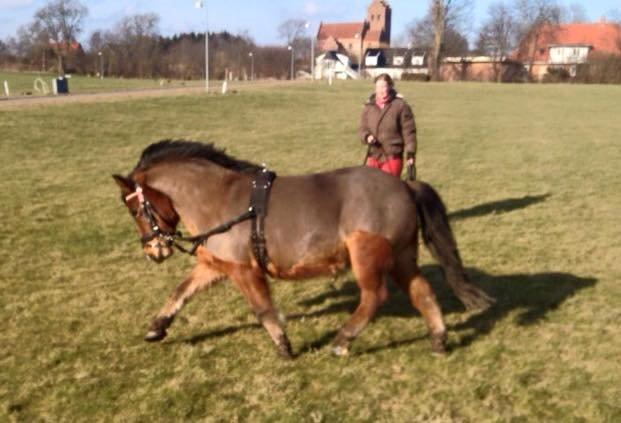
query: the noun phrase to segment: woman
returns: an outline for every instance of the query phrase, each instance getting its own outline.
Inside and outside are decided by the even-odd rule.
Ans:
[[[360,123],[359,132],[362,143],[368,145],[368,152],[365,165],[379,169],[400,178],[403,165],[403,155],[405,151],[408,166],[414,169],[417,145],[415,120],[411,109],[407,102],[395,91],[393,79],[387,74],[382,74],[375,78],[375,92],[365,104]]]

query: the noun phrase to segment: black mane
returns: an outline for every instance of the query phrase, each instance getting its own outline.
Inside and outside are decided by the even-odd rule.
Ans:
[[[237,159],[226,154],[224,149],[219,149],[211,143],[207,144],[193,141],[179,140],[162,140],[148,146],[142,153],[139,161],[134,170],[143,170],[158,163],[169,161],[180,161],[196,159],[204,159],[231,170],[244,173],[255,173],[263,168],[253,163]]]

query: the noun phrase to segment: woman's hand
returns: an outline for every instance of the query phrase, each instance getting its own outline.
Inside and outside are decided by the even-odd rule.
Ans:
[[[366,139],[367,144],[371,145],[376,143],[377,141],[375,137],[371,134],[369,134]]]

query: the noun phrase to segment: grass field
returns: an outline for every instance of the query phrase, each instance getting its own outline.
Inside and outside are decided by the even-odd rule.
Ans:
[[[190,81],[147,79],[100,78],[75,75],[69,79],[69,89],[70,93],[75,94],[94,93],[123,90],[166,88],[188,86],[201,86],[205,81]],[[47,84],[47,88],[51,93],[52,89],[52,80],[58,76],[54,73],[20,72],[16,72],[0,71],[0,83],[8,82],[11,96],[40,96],[45,94],[35,90],[35,80],[40,78]],[[0,99],[5,95],[3,85],[0,85]]]
[[[148,143],[165,138],[182,138],[216,142],[238,157],[266,163],[281,175],[319,171],[361,163],[364,152],[353,134],[369,83],[340,83],[330,88],[318,83],[242,92],[224,97],[191,96],[118,102],[0,110],[0,250],[4,253],[0,270],[0,421],[311,421],[462,421],[621,421],[621,283],[621,198],[618,186],[621,179],[621,87],[401,83],[399,88],[414,107],[419,128],[419,177],[433,184],[447,202],[464,261],[471,276],[498,299],[496,306],[480,314],[466,314],[442,284],[438,268],[424,251],[422,268],[436,288],[449,326],[450,355],[433,358],[423,321],[397,291],[355,343],[349,357],[339,359],[329,355],[329,338],[355,307],[358,293],[350,277],[272,284],[275,301],[289,318],[288,332],[298,359],[281,362],[240,295],[227,281],[200,295],[183,310],[163,343],[154,345],[141,341],[150,320],[191,265],[191,259],[177,255],[158,267],[143,258],[133,226],[110,175],[129,172]]]

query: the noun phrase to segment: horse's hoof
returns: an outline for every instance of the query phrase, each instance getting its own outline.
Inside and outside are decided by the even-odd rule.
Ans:
[[[338,357],[343,357],[348,355],[349,354],[349,350],[347,347],[341,346],[336,346],[332,347],[332,354]]]
[[[290,360],[294,358],[291,345],[290,342],[286,336],[287,335],[283,335],[280,339],[279,343],[277,345],[277,351],[279,356],[284,359]]]
[[[293,360],[294,356],[291,350],[285,348],[279,347],[278,350],[278,354],[282,359],[289,360]]]
[[[159,331],[154,330],[150,330],[146,335],[144,338],[145,341],[150,342],[157,342],[162,340],[167,336],[167,332],[165,330]]]
[[[431,336],[432,350],[432,354],[436,356],[442,356],[446,355],[447,350],[446,345],[447,338],[446,333],[436,334]]]

